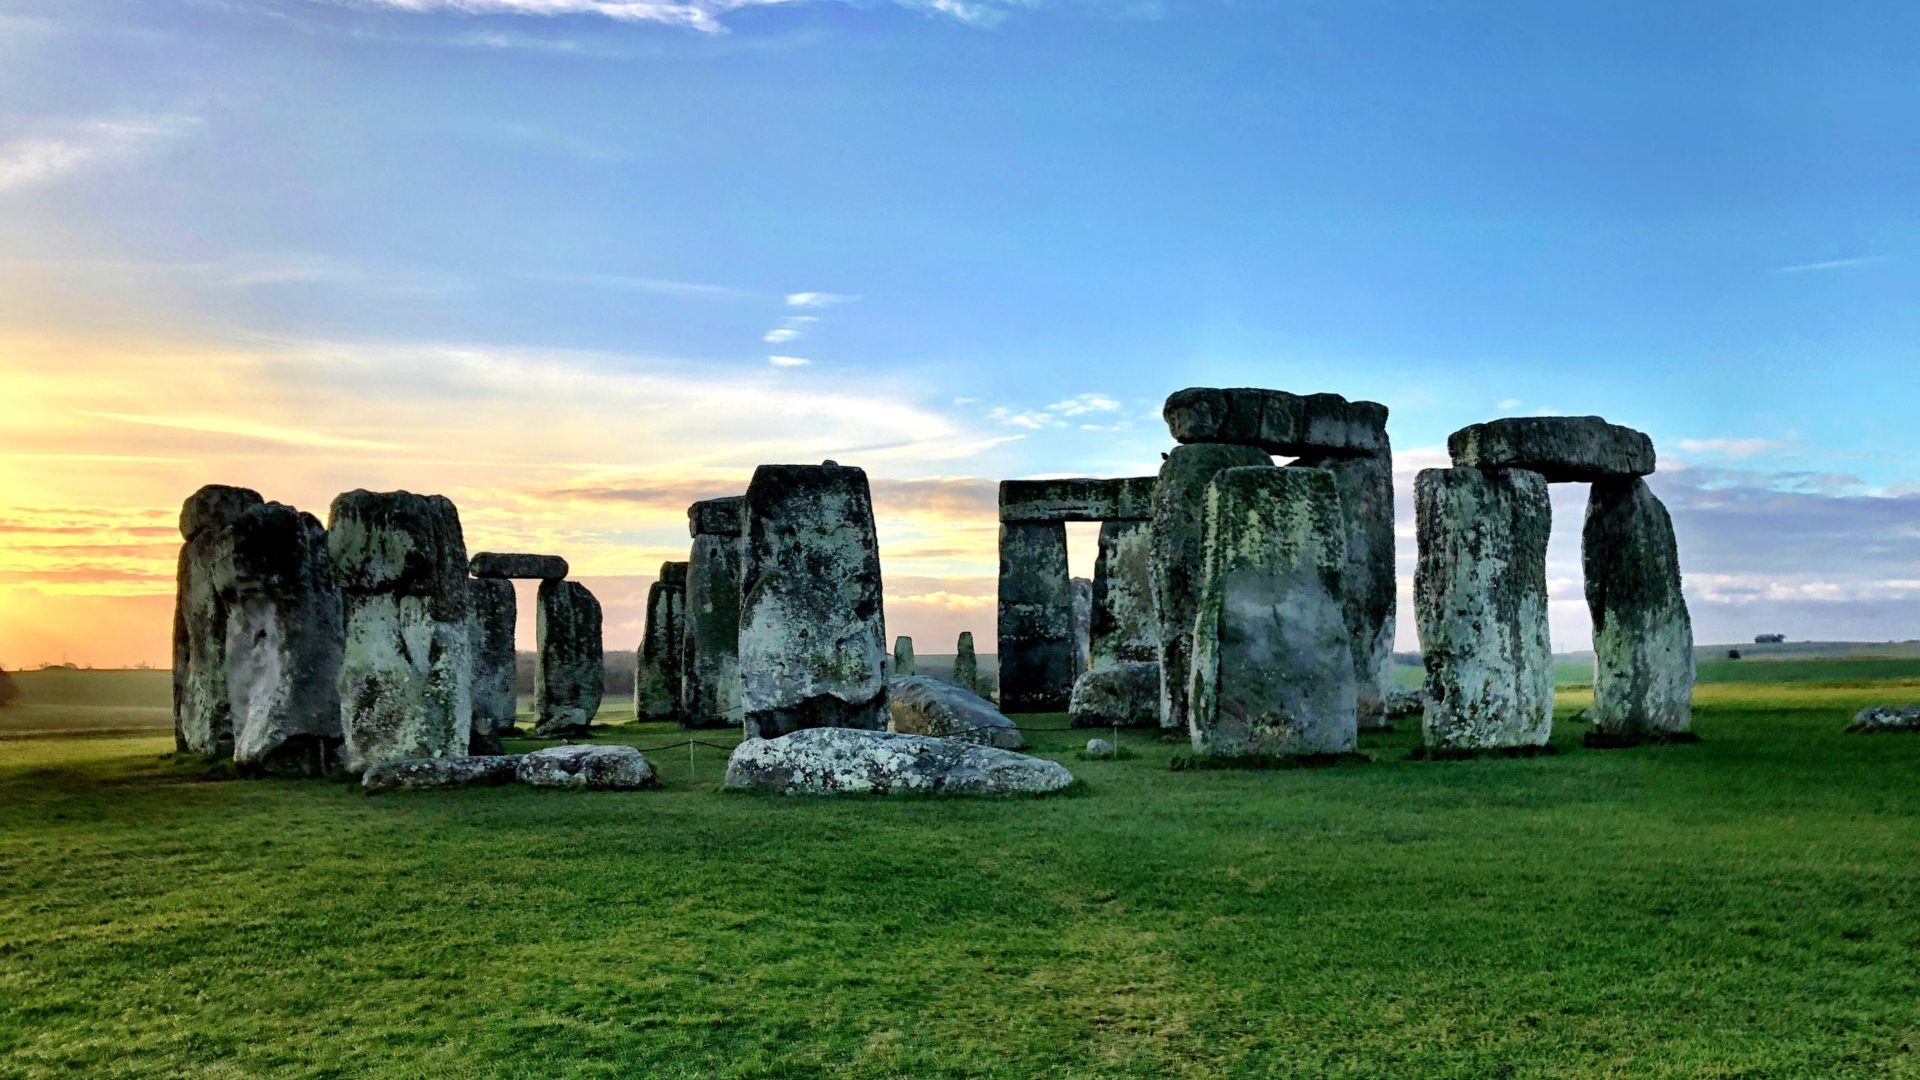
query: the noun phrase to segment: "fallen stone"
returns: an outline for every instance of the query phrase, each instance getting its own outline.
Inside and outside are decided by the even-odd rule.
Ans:
[[[368,768],[362,775],[362,788],[369,793],[426,790],[481,786],[499,786],[513,782],[520,758],[512,755],[486,755],[421,759],[405,759],[386,762]]]
[[[1057,712],[1066,709],[1074,677],[1074,638],[1072,593],[1069,576],[1065,525],[1058,523],[1003,524],[999,531],[999,579],[997,605],[998,690],[1001,708],[1010,713]]]
[[[1470,426],[1452,434],[1447,442],[1454,466],[1487,469],[1522,469],[1538,473],[1550,483],[1595,481],[1643,476],[1655,472],[1656,456],[1651,439],[1644,433],[1608,422],[1597,416],[1508,418]]]
[[[570,564],[563,557],[550,555],[482,552],[472,556],[469,569],[472,577],[487,579],[520,579],[555,580],[567,578]]]
[[[1269,455],[1293,457],[1305,455],[1368,455],[1386,452],[1387,407],[1371,401],[1350,401],[1337,394],[1299,395],[1277,390],[1249,388],[1189,388],[1171,394],[1162,411],[1174,439],[1183,444],[1217,443],[1256,446]]]
[[[1072,785],[1073,775],[1058,763],[997,748],[946,739],[895,733],[830,728],[799,731],[777,739],[751,738],[734,750],[726,769],[725,787],[731,790],[756,790],[791,795],[877,794],[1009,795],[1052,793]]]
[[[891,731],[902,733],[954,739],[1013,750],[1025,745],[1024,737],[1014,722],[995,709],[992,704],[969,691],[929,676],[895,676],[890,685]]]
[[[1422,715],[1426,707],[1424,693],[1419,690],[1394,687],[1388,693],[1385,700],[1386,714],[1389,719],[1400,719]]]
[[[896,678],[915,675],[915,658],[912,638],[908,636],[898,636],[895,641],[893,656],[893,674]]]
[[[1552,521],[1546,481],[1536,473],[1455,468],[1423,470],[1416,479],[1416,503],[1419,558],[1415,581],[1416,615],[1427,675],[1423,729],[1426,748],[1444,753],[1546,745],[1553,720],[1553,667],[1549,637],[1545,558]]]
[[[605,791],[628,791],[659,787],[660,781],[652,766],[639,750],[625,745],[566,745],[542,749],[519,757],[514,777],[521,783],[540,788]]]
[[[1001,523],[1053,523],[1066,522],[1145,521],[1151,516],[1155,476],[1118,479],[1073,478],[1030,481],[1003,481],[998,491]]]
[[[535,687],[536,725],[534,735],[539,738],[571,737],[586,734],[600,706],[604,692],[605,674],[601,605],[589,590],[578,582],[548,579],[541,582],[538,594]]]
[[[233,745],[232,701],[229,688],[226,645],[229,611],[225,596],[231,591],[233,570],[231,524],[241,513],[264,502],[256,491],[222,485],[205,485],[184,501],[179,523],[184,542],[177,565],[174,641],[174,720],[176,749],[215,758],[231,758]]]
[[[1159,717],[1162,729],[1187,734],[1187,706],[1194,619],[1197,613],[1204,556],[1205,512],[1207,485],[1218,472],[1231,467],[1256,466],[1273,467],[1269,454],[1253,446],[1201,444],[1175,447],[1166,457],[1159,475],[1151,526],[1150,579],[1157,625],[1157,656],[1161,672]]]
[[[1849,733],[1871,733],[1920,732],[1920,705],[1899,706],[1872,706],[1861,710],[1845,730]]]
[[[663,562],[658,578],[649,588],[642,643],[636,654],[635,685],[635,717],[643,721],[673,719],[682,715],[684,702],[682,673],[686,646],[686,563]]]
[[[1071,578],[1069,582],[1072,606],[1073,664],[1073,677],[1076,681],[1090,668],[1091,621],[1093,584],[1089,578]]]
[[[763,465],[757,468],[746,495],[745,516],[747,531],[739,640],[745,733],[750,737],[772,737],[811,727],[884,728],[888,718],[881,574],[869,485],[864,471],[829,462],[822,465]]]
[[[1383,431],[1378,453],[1358,457],[1310,456],[1294,461],[1293,466],[1317,468],[1332,476],[1340,498],[1346,533],[1347,560],[1343,576],[1343,603],[1353,650],[1359,722],[1362,729],[1382,727],[1386,722],[1385,698],[1392,683],[1392,652],[1396,628],[1397,588],[1395,553],[1393,469],[1389,443]]]
[[[465,546],[457,509],[445,497],[357,490],[336,497],[330,511],[327,539],[334,577],[345,596],[347,631],[339,682],[346,769],[356,774],[386,761],[465,755],[470,743],[472,666]]]
[[[969,631],[961,631],[958,636],[956,647],[956,657],[953,670],[953,680],[958,686],[984,698],[988,696],[979,674],[973,634]]]
[[[344,652],[345,619],[343,598],[333,580],[324,527],[311,515],[278,503],[262,503],[238,513],[229,527],[233,577],[223,597],[228,606],[225,646],[233,733],[233,759],[242,772],[288,775],[323,775],[337,762],[343,738],[338,678]]]
[[[1220,758],[1318,756],[1351,753],[1358,741],[1353,657],[1342,600],[1346,550],[1342,509],[1332,476],[1321,470],[1253,466],[1216,472],[1207,491],[1204,582],[1195,623],[1188,719],[1192,746],[1197,755]]]
[[[1098,759],[1112,758],[1116,752],[1114,746],[1109,740],[1094,738],[1088,741],[1085,748],[1086,757]]]
[[[500,736],[517,725],[518,700],[516,647],[517,597],[510,580],[471,578],[467,581],[470,597],[469,639],[473,658],[471,752],[498,753]]]
[[[1096,671],[1124,662],[1158,662],[1157,645],[1158,632],[1153,609],[1150,565],[1152,536],[1148,522],[1110,521],[1101,524],[1093,582],[1089,631],[1089,670]]]
[[[1601,741],[1667,740],[1690,729],[1695,664],[1690,616],[1683,592],[1677,545],[1669,513],[1642,479],[1596,481],[1591,488],[1582,538],[1586,597],[1592,619],[1595,655],[1594,734]]]
[[[1091,671],[1076,682],[1069,710],[1072,727],[1157,727],[1159,722],[1160,669],[1157,662],[1121,661]]]

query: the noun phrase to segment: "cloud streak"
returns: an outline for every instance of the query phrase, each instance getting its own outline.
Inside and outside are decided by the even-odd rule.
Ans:
[[[1771,272],[1778,274],[1794,274],[1849,269],[1895,262],[1894,256],[1884,255],[1871,255],[1812,262],[1775,267]]]
[[[335,0],[352,6],[377,7],[424,14],[440,12],[467,15],[506,15],[532,17],[596,16],[619,22],[664,24],[707,33],[726,33],[725,17],[735,12],[756,8],[796,6],[816,0]],[[1031,6],[1032,0],[890,0],[891,5],[945,18],[968,25],[987,28],[999,25],[1011,12]]]
[[[0,145],[0,193],[47,184],[82,170],[126,160],[181,136],[198,125],[198,118],[179,116],[156,116],[132,119],[96,120],[67,125],[50,134],[17,138]]]

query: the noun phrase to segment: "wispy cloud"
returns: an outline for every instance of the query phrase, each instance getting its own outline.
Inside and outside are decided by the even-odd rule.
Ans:
[[[782,355],[772,355],[767,358],[772,366],[788,368],[808,366],[812,363],[811,359]]]
[[[1781,266],[1773,268],[1771,272],[1781,274],[1787,274],[1847,269],[1895,262],[1895,257],[1888,255],[1869,255]]]
[[[854,302],[860,299],[858,295],[816,291],[806,291],[787,294],[784,300],[789,307],[800,308],[822,308]]]
[[[181,136],[198,125],[198,118],[179,116],[152,116],[132,119],[96,120],[60,126],[46,133],[17,138],[0,145],[0,193],[51,182],[81,170],[126,160]]]
[[[1015,409],[998,405],[987,412],[987,419],[1004,425],[1031,430],[1076,427],[1091,431],[1119,431],[1131,427],[1133,421],[1123,418],[1110,424],[1100,425],[1089,422],[1070,424],[1070,419],[1119,413],[1122,409],[1122,402],[1102,393],[1090,392],[1076,395],[1036,409]]]
[[[402,448],[395,443],[330,435],[322,432],[301,430],[274,423],[267,423],[235,417],[206,415],[161,416],[85,410],[75,410],[79,415],[125,423],[207,434],[222,435],[299,447],[339,449],[393,450]]]
[[[540,279],[609,289],[715,301],[727,301],[739,299],[748,295],[745,291],[734,287],[653,277],[612,274],[562,274],[558,275],[537,275]]]
[[[446,12],[473,15],[567,16],[592,15],[622,22],[663,24],[709,33],[726,33],[725,15],[752,8],[796,5],[809,0],[334,0],[352,6],[372,6],[419,13]],[[970,26],[991,27],[1001,24],[1011,12],[1032,6],[1033,0],[891,0],[892,5],[944,17]]]
[[[1721,438],[1680,439],[1677,444],[1682,451],[1691,454],[1700,454],[1738,460],[1785,448],[1792,444],[1785,441],[1755,437],[1743,438]]]

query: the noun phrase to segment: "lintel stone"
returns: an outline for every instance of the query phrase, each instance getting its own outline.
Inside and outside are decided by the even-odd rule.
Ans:
[[[570,566],[563,557],[550,555],[480,552],[472,556],[468,570],[474,578],[557,580],[567,578]]]
[[[1386,428],[1388,408],[1372,401],[1351,401],[1337,394],[1300,395],[1278,390],[1255,388],[1185,388],[1169,396],[1162,413],[1175,440],[1183,444],[1220,443],[1255,446],[1274,456],[1328,455],[1361,456],[1387,452]]]
[[[1060,522],[1145,521],[1151,518],[1156,476],[1114,479],[1079,478],[1002,482],[999,491],[1000,519],[1003,524]]]

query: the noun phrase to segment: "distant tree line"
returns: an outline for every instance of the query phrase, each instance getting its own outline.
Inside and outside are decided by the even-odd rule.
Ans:
[[[19,693],[18,686],[4,669],[0,669],[0,707],[4,707],[17,698]]]

